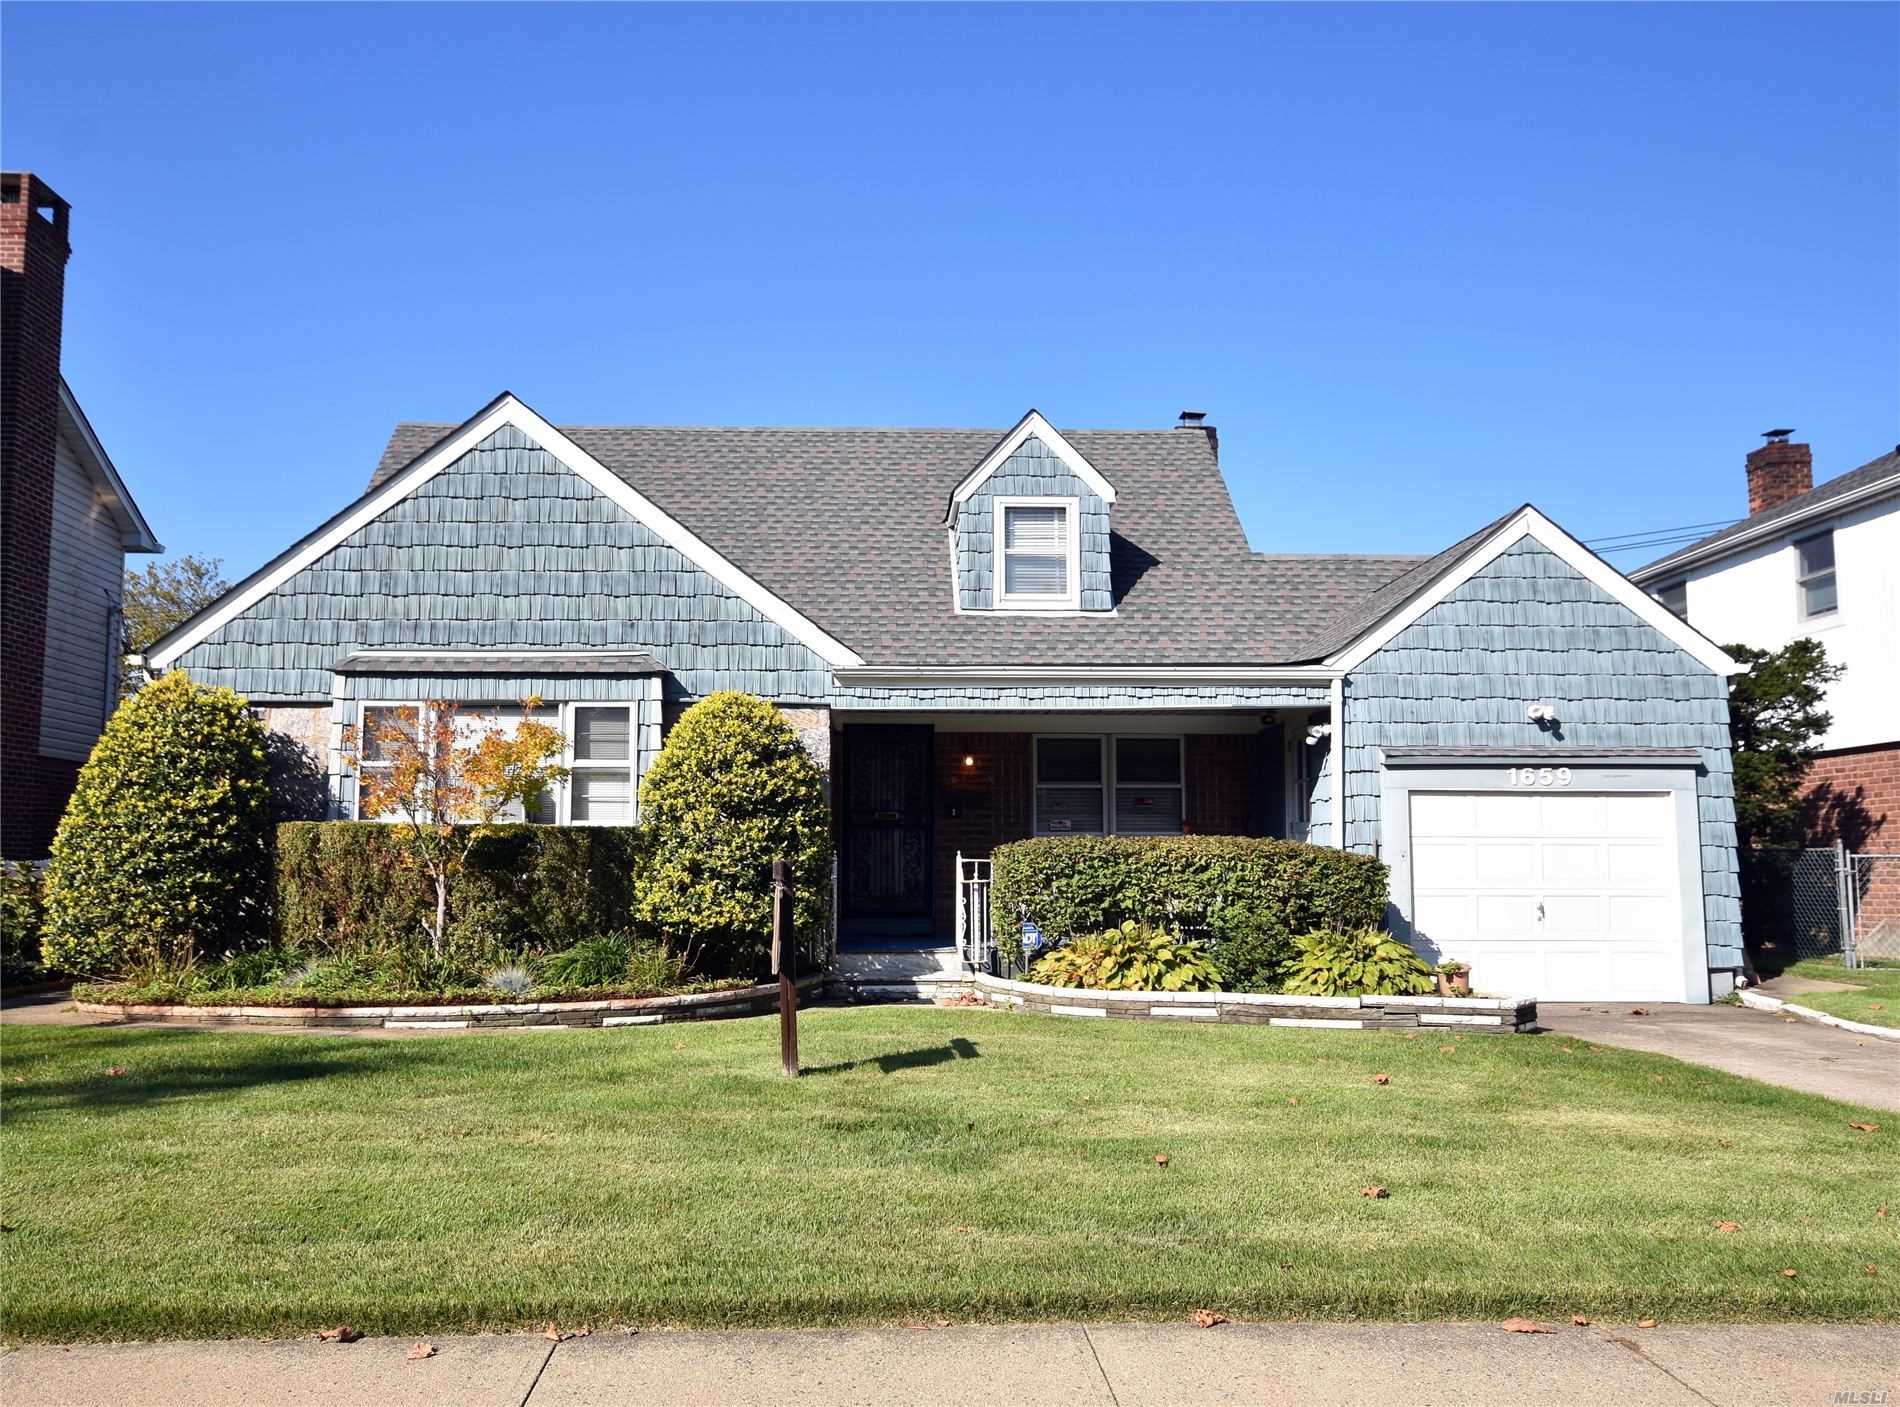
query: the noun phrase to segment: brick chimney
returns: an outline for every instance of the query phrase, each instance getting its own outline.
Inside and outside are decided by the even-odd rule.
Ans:
[[[1808,492],[1812,487],[1812,464],[1811,447],[1804,443],[1789,443],[1790,429],[1777,429],[1764,432],[1766,443],[1746,456],[1749,516],[1754,516]]]
[[[64,274],[69,252],[67,203],[30,173],[0,173],[0,602],[0,652],[5,661],[0,682],[0,856],[29,859],[44,856],[70,784],[71,765],[40,757],[40,730],[59,398]]]

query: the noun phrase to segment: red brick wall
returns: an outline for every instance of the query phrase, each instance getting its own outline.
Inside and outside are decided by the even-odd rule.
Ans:
[[[69,253],[66,206],[31,175],[8,175],[0,185],[0,293],[0,513],[0,658],[0,855],[11,858],[43,857],[78,772],[73,763],[40,757],[39,734],[44,668],[48,568],[50,559],[64,270]],[[51,222],[34,212],[42,204],[52,206]]]
[[[1852,852],[1895,857],[1859,862],[1858,931],[1862,944],[1878,945],[1878,957],[1900,956],[1900,867],[1900,743],[1880,747],[1846,750],[1821,755],[1808,769],[1805,820],[1808,844],[1831,845],[1837,838]]]
[[[1826,846],[1839,839],[1853,851],[1900,851],[1900,743],[1823,754],[1812,763],[1807,774],[1803,816],[1808,844]]]

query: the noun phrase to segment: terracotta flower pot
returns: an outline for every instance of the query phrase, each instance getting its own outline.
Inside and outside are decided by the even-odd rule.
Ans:
[[[1439,994],[1447,997],[1468,995],[1470,990],[1470,975],[1468,971],[1437,974]]]

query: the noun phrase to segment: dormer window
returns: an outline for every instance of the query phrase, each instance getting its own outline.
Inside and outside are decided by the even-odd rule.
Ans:
[[[1076,500],[1060,498],[998,498],[995,503],[996,522],[994,540],[998,545],[998,605],[1005,608],[1078,608],[1080,571]]]

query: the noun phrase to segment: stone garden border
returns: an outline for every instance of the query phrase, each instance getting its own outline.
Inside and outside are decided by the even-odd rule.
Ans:
[[[414,1031],[554,1027],[587,1028],[636,1026],[765,1014],[778,1010],[778,985],[774,983],[711,992],[655,997],[495,1004],[333,1007],[305,1006],[220,1006],[76,1002],[77,1009],[86,1014],[118,1015],[129,1021],[253,1027],[293,1027],[346,1030],[378,1029]],[[799,980],[801,993],[812,993],[829,979],[817,975]]]
[[[1146,992],[1073,990],[978,974],[921,984],[905,991],[916,1001],[970,993],[997,1007],[1071,1017],[1249,1024],[1333,1030],[1433,1028],[1505,1032],[1536,1030],[1537,1004],[1530,998],[1404,996],[1318,997],[1216,992]],[[608,1028],[771,1014],[778,1008],[776,983],[722,991],[673,996],[534,1003],[424,1006],[286,1007],[76,1003],[79,1011],[129,1020],[222,1026],[431,1031],[533,1027]],[[799,980],[804,996],[851,995],[851,988],[824,973]]]
[[[966,980],[969,990],[994,1004],[1060,1016],[1253,1024],[1318,1029],[1389,1029],[1430,1027],[1525,1032],[1537,1030],[1537,1004],[1530,998],[1403,996],[1326,997],[1217,992],[1098,991],[1055,987],[979,974]]]

